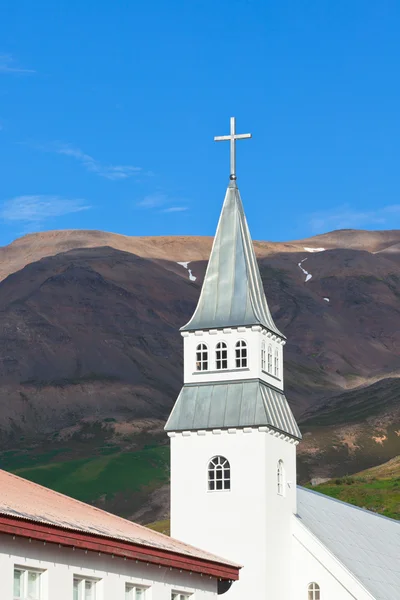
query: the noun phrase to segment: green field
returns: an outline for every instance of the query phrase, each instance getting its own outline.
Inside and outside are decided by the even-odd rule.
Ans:
[[[64,450],[40,454],[10,453],[3,457],[6,463],[5,468],[22,477],[78,499],[124,516],[128,517],[144,503],[152,491],[169,481],[169,445],[145,445],[142,449],[129,452],[116,447],[98,448],[96,454],[86,458],[57,460],[58,456],[64,456]]]

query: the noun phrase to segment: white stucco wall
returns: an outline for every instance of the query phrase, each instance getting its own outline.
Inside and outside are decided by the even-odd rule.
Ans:
[[[275,387],[283,390],[283,340],[258,326],[253,327],[245,327],[209,330],[194,332],[186,332],[182,333],[184,340],[184,383],[211,383],[219,381],[234,381],[253,378],[258,378]],[[273,361],[277,349],[279,356],[279,377],[275,377],[266,371],[261,369],[261,344],[264,339],[267,347],[272,345]],[[248,347],[248,367],[237,369],[235,365],[235,345],[240,340],[244,340]],[[228,370],[216,370],[215,357],[216,346],[219,342],[226,342],[228,349]],[[209,351],[209,367],[207,371],[196,371],[196,348],[200,343],[205,343]]]
[[[300,523],[298,518],[293,516],[292,526],[293,530],[293,537],[291,561],[293,565],[291,600],[308,600],[307,592],[309,583],[314,582],[320,586],[321,594],[321,600],[373,600],[373,598],[354,577],[321,543],[316,537]]]
[[[224,596],[227,600],[241,600],[248,598],[289,600],[289,577],[291,541],[291,517],[295,509],[296,477],[295,444],[268,432],[255,429],[223,431],[171,434],[171,534],[177,538],[243,565],[239,579]],[[220,454],[229,460],[231,468],[231,490],[210,492],[207,483],[207,467],[211,458]],[[277,495],[277,460],[284,460],[286,476],[285,496]]]
[[[216,598],[217,579],[167,568],[119,558],[113,558],[109,555],[88,552],[61,547],[55,544],[46,544],[12,536],[0,533],[0,565],[1,599],[13,600],[13,572],[15,566],[43,570],[41,600],[73,600],[73,579],[75,575],[99,579],[96,589],[96,600],[125,600],[125,583],[131,583],[148,587],[145,600],[170,600],[172,590],[195,595],[195,600],[211,600]]]

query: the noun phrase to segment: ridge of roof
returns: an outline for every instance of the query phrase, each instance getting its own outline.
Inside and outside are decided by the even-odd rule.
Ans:
[[[99,536],[117,541],[189,557],[203,561],[239,568],[237,564],[138,524],[63,494],[4,470],[0,470],[0,514],[23,521],[54,527],[63,531],[72,531],[93,536]]]
[[[231,180],[227,189],[218,224],[200,295],[195,312],[187,324],[182,327],[180,331],[190,331],[215,328],[227,327],[261,325],[284,340],[285,338],[274,322],[267,303],[253,245],[238,188],[235,180]]]

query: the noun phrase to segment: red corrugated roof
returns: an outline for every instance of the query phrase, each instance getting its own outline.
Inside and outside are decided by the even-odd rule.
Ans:
[[[240,567],[236,564],[167,536],[49,489],[0,469],[0,515],[6,515],[13,518],[50,526],[59,530],[80,532],[91,537],[96,536],[103,539],[113,540],[160,551],[160,556],[168,553],[186,556],[192,565],[198,561],[224,565],[234,570]],[[3,518],[0,523],[0,531],[3,530]],[[201,571],[201,569],[189,568],[194,571]],[[127,544],[116,544],[120,548]]]

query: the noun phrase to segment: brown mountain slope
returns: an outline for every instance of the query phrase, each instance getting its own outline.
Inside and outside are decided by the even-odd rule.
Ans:
[[[25,444],[44,438],[59,430],[84,425],[88,420],[102,422],[115,418],[118,424],[109,428],[137,432],[139,426],[132,423],[153,422],[157,432],[171,407],[182,384],[182,346],[178,329],[191,315],[197,300],[212,242],[211,238],[133,238],[95,231],[62,231],[28,235],[1,249],[0,314],[0,405],[0,429],[3,448],[10,447],[23,435]],[[255,246],[269,304],[279,327],[288,337],[285,353],[286,391],[296,416],[304,415],[305,442],[303,477],[316,474],[325,461],[329,473],[343,467],[342,454],[326,452],[347,425],[346,418],[342,423],[331,422],[329,398],[343,397],[343,411],[359,393],[366,402],[366,410],[358,418],[365,424],[372,407],[369,402],[370,386],[380,385],[388,397],[398,405],[397,377],[400,372],[400,266],[388,250],[400,243],[400,232],[338,232],[289,243],[256,242]],[[366,451],[366,463],[350,458],[346,468],[364,468],[395,455],[396,437],[379,457],[374,450],[379,444],[368,433],[373,451]],[[316,405],[327,415],[325,424],[311,425],[306,421]],[[178,261],[188,261],[196,281],[190,281],[187,270]]]
[[[69,251],[31,264],[0,283],[0,324],[2,356],[0,362],[1,394],[0,428],[5,432],[22,431],[24,435],[57,430],[90,415],[99,418],[122,416],[165,418],[181,383],[181,342],[178,329],[182,319],[189,317],[197,296],[197,289],[185,278],[179,277],[155,263],[134,255],[109,248],[96,248]]]

